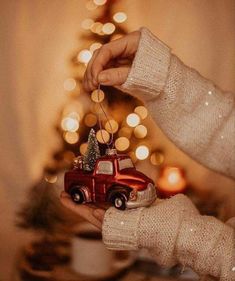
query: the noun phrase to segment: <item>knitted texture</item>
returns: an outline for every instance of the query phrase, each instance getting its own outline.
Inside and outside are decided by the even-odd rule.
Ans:
[[[183,265],[192,267],[199,275],[209,275],[226,281],[235,280],[235,239],[233,227],[224,224],[213,217],[201,216],[188,198],[183,195],[176,195],[170,199],[159,201],[151,207],[133,210],[129,210],[124,212],[111,208],[106,212],[103,227],[103,240],[108,249],[131,250],[141,248],[147,248],[150,252],[158,264],[169,267],[179,263]]]
[[[166,80],[170,63],[170,55],[171,57],[170,48],[160,41],[161,40],[156,41],[155,37],[150,31],[145,28],[141,28],[141,35],[138,48],[129,74],[126,81],[122,86],[122,89],[131,90],[131,94],[139,98],[138,91],[141,90],[141,98],[147,101],[148,100],[155,96],[163,90]]]
[[[125,249],[134,250],[138,248],[137,237],[137,231],[140,217],[140,213],[143,208],[134,209],[127,212],[120,211],[116,211],[116,208],[111,208],[106,211],[103,226],[103,238],[107,247],[110,249],[120,249],[120,244]]]
[[[235,233],[233,228],[219,221],[213,217],[205,216],[196,216],[194,217],[184,219],[182,223],[178,234],[178,238],[175,246],[177,259],[183,264],[187,265],[193,268],[194,270],[202,275],[210,275],[218,278],[221,280],[235,280]]]
[[[223,92],[210,81],[201,76],[198,72],[186,66],[175,56],[170,53],[170,49],[160,41],[146,29],[142,27],[140,41],[134,61],[126,82],[118,87],[123,90],[140,99],[145,103],[155,121],[168,137],[181,149],[194,159],[205,166],[213,170],[231,177],[235,179],[235,99],[233,93]]]

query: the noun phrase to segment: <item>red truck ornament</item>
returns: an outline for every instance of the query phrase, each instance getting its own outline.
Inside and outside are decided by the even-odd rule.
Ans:
[[[109,202],[118,209],[123,210],[151,205],[156,200],[156,188],[153,181],[135,168],[129,156],[125,154],[120,154],[112,153],[112,154],[99,157],[96,161],[94,170],[90,172],[84,171],[82,167],[83,163],[81,156],[75,159],[74,165],[73,169],[65,173],[64,182],[64,187],[66,192],[71,195],[73,201],[79,204],[90,203],[100,203]]]

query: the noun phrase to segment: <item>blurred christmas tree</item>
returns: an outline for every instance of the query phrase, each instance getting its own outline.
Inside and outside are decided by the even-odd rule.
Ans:
[[[64,81],[64,87],[67,97],[67,102],[64,106],[58,124],[58,129],[63,141],[63,146],[61,150],[55,154],[56,159],[62,159],[65,165],[71,165],[75,156],[80,155],[85,155],[88,147],[87,138],[91,127],[96,131],[96,138],[99,142],[101,155],[105,152],[108,143],[113,140],[112,146],[116,148],[119,153],[127,153],[131,157],[133,162],[146,161],[146,164],[156,168],[156,182],[159,170],[164,169],[163,165],[165,158],[163,151],[156,149],[151,149],[153,145],[151,138],[149,125],[148,111],[139,100],[121,92],[117,89],[112,87],[105,87],[101,86],[101,91],[95,90],[89,95],[82,91],[82,82],[84,73],[94,51],[101,47],[107,42],[118,39],[127,33],[127,14],[123,11],[117,10],[117,4],[124,3],[124,1],[106,0],[88,0],[86,3],[86,8],[92,16],[83,20],[81,25],[84,30],[80,38],[80,42],[81,48],[75,52],[71,60],[73,71],[73,75]],[[185,186],[180,189],[180,192],[185,189],[186,183],[184,179],[184,173],[176,173],[177,167],[171,166],[169,172],[162,182],[169,188],[174,191],[174,186],[177,194],[179,189],[178,185],[185,182]],[[85,167],[89,167],[88,162]]]

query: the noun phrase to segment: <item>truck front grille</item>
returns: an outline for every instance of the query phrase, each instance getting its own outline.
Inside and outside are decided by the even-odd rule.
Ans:
[[[139,191],[137,194],[137,199],[138,201],[151,200],[155,198],[156,198],[156,189],[154,185],[150,183],[149,182],[147,189],[143,190],[144,191]]]

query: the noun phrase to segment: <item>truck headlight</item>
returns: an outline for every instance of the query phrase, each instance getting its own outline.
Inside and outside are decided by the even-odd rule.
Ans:
[[[147,186],[148,189],[153,189],[154,187],[155,186],[151,183],[150,182]]]
[[[136,190],[132,190],[130,193],[129,198],[129,200],[133,201],[137,199],[137,191]]]

